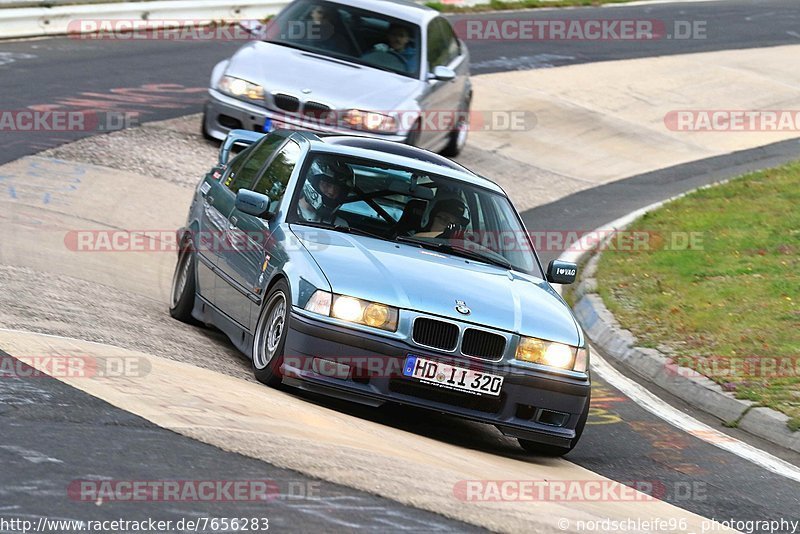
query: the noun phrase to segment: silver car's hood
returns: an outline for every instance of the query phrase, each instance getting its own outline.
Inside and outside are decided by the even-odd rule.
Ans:
[[[310,252],[331,284],[334,293],[346,294],[403,308],[418,311],[573,345],[579,343],[579,333],[571,312],[544,280],[539,278],[468,260],[438,253],[414,246],[292,224],[292,229]],[[472,313],[466,317],[455,310],[456,300],[464,300]]]
[[[346,109],[354,107],[375,111],[394,110],[417,91],[421,84],[419,80],[380,70],[339,61],[279,45],[259,41],[247,44],[237,51],[230,61],[224,73],[262,85],[266,92],[283,92],[309,100],[314,100],[338,109]],[[302,90],[311,90],[306,95]]]

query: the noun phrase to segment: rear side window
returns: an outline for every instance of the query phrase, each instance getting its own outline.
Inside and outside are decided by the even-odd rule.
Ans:
[[[252,150],[245,154],[240,154],[232,164],[230,171],[223,182],[235,195],[241,188],[249,188],[253,183],[260,170],[270,158],[277,147],[284,141],[285,137],[272,132],[264,139]],[[246,155],[246,159],[241,158]]]

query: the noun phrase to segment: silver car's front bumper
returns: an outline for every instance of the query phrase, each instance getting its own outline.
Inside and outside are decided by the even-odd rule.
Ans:
[[[209,89],[209,97],[204,110],[204,132],[211,137],[222,141],[231,129],[243,129],[262,132],[266,119],[270,118],[282,127],[300,130],[307,130],[318,133],[325,134],[356,135],[398,142],[405,142],[407,134],[380,134],[363,131],[332,127],[322,124],[318,121],[310,121],[282,113],[277,112],[227,96],[213,89]]]

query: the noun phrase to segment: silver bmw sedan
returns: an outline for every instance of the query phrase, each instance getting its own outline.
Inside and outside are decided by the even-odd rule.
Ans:
[[[257,37],[214,67],[210,81],[209,98],[204,110],[203,135],[221,141],[231,129],[242,129],[264,132],[282,128],[308,130],[323,134],[356,134],[418,146],[452,157],[458,154],[466,142],[472,91],[469,76],[469,56],[466,46],[456,35],[450,23],[435,10],[415,3],[390,0],[349,0],[345,3],[313,0],[296,0],[257,32]]]

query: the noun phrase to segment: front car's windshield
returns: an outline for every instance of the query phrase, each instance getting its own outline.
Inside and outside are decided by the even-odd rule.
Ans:
[[[312,152],[308,157],[291,205],[289,222],[332,228],[342,231],[401,242],[541,276],[541,270],[534,256],[531,243],[508,199],[502,194],[463,181],[376,161],[352,158],[336,154]]]
[[[420,28],[415,24],[376,13],[341,4],[311,0],[299,0],[292,4],[267,26],[265,41],[297,48],[366,65],[418,79],[420,62]]]

